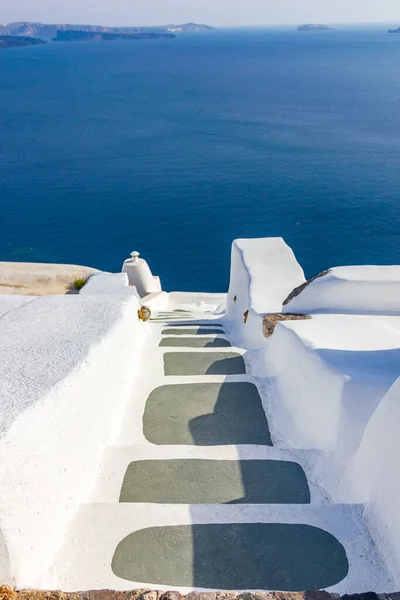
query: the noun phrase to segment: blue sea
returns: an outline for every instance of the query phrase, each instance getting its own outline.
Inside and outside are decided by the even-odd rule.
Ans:
[[[231,241],[239,237],[282,236],[292,246],[308,277],[332,265],[400,263],[400,35],[388,35],[386,26],[371,28],[341,28],[334,31],[306,33],[291,29],[220,30],[210,34],[183,35],[171,40],[104,43],[54,43],[43,46],[0,51],[0,260],[78,263],[116,272],[132,250],[140,250],[167,290],[225,291],[228,285]]]

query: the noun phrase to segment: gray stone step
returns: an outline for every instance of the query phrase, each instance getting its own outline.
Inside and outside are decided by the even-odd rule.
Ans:
[[[204,348],[210,348],[214,347],[217,348],[228,347],[232,347],[229,341],[225,339],[221,338],[206,338],[177,337],[164,337],[160,342],[159,347],[181,347]]]
[[[177,376],[194,375],[215,375],[246,374],[245,364],[242,355],[232,352],[226,353],[220,352],[210,353],[206,352],[202,353],[192,352],[189,353],[181,352],[164,353],[164,369],[165,375]]]
[[[150,394],[146,404],[143,420],[143,432],[149,442],[159,445],[197,445],[201,446],[250,444],[263,445],[272,445],[268,424],[258,391],[254,384],[247,382],[201,383],[168,385],[157,388]]]
[[[270,503],[289,504],[310,502],[310,492],[305,473],[301,466],[295,462],[270,460],[240,460],[171,459],[173,460],[139,460],[130,463],[124,478],[120,496],[120,502],[148,502],[180,504],[215,504],[219,503],[244,504],[265,504]]]
[[[118,544],[112,562],[112,569],[115,575],[125,580],[149,582],[160,585],[218,589],[248,589],[298,591],[324,589],[340,582],[348,573],[349,565],[345,550],[336,538],[326,531],[309,525],[280,523],[225,523],[221,524],[203,524],[151,527],[131,533]]]
[[[175,328],[186,327],[220,327],[222,328],[223,326],[212,322],[212,321],[205,319],[199,319],[199,318],[191,320],[185,320],[181,318],[179,319],[174,319],[162,318],[154,316],[149,320],[156,322],[160,322],[165,323],[168,325],[171,321],[171,326]]]
[[[216,589],[239,589],[287,590],[322,589],[332,586],[328,591],[343,595],[367,589],[384,590],[394,589],[386,568],[370,537],[365,521],[365,506],[350,504],[266,504],[262,505],[230,504],[196,505],[113,503],[82,504],[68,528],[63,544],[53,564],[53,571],[60,574],[56,581],[58,589],[106,589],[131,590],[137,588],[148,588],[157,583],[164,589],[175,589],[181,583],[190,587]],[[350,569],[346,578],[347,564],[343,546],[346,550]],[[228,526],[216,529],[216,524]]]
[[[162,335],[197,335],[224,334],[224,332],[220,327],[213,327],[208,328],[202,327],[190,329],[188,328],[167,328],[162,331]]]
[[[198,319],[188,320],[182,318],[158,317],[151,317],[150,321],[156,323],[164,323],[175,327],[186,326],[199,326],[206,325],[206,322],[202,322]]]

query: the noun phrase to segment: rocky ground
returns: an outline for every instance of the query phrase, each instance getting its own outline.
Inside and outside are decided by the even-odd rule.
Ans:
[[[86,279],[99,271],[89,267],[74,265],[35,263],[0,262],[0,294],[8,294],[38,296],[75,293],[74,285],[74,281],[81,278]]]
[[[0,600],[340,600],[400,600],[400,593],[378,594],[372,592],[350,595],[345,595],[341,597],[337,594],[331,594],[325,591],[289,592],[270,592],[238,593],[234,591],[203,593],[205,592],[191,592],[185,596],[175,591],[136,590],[119,592],[112,590],[96,590],[83,592],[65,593],[61,591],[42,591],[26,589],[22,590],[16,590],[8,586],[0,586]]]

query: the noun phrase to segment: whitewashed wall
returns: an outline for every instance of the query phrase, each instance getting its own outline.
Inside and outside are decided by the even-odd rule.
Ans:
[[[371,535],[390,570],[396,588],[400,585],[400,518],[398,508],[400,485],[398,458],[400,447],[398,432],[400,417],[400,321],[396,316],[387,317],[325,314],[313,316],[312,321],[304,321],[279,323],[264,349],[247,353],[246,358],[251,373],[269,382],[265,404],[274,445],[314,451],[312,480],[326,491],[332,503],[365,503],[365,517]]]
[[[384,314],[400,312],[400,266],[351,266],[332,268],[325,276],[316,279],[284,307],[284,312],[307,313],[317,311],[341,313],[377,313]]]
[[[398,379],[390,389],[379,404],[367,425],[361,443],[350,464],[346,477],[346,486],[352,485],[362,495],[366,503],[365,515],[368,521],[371,533],[378,545],[392,574],[396,580],[397,585],[400,585],[400,512],[399,508],[400,488],[400,472],[399,459],[400,443],[399,434],[400,412],[400,379]]]
[[[231,260],[230,282],[228,294],[226,318],[232,339],[236,344],[248,349],[262,348],[266,342],[262,330],[262,320],[265,313],[272,312],[281,312],[283,302],[292,289],[305,281],[304,274],[293,253],[282,238],[262,238],[258,239],[238,239],[232,243]],[[246,324],[244,320],[244,315],[248,311]]]
[[[104,448],[113,441],[124,413],[140,363],[142,347],[147,336],[148,325],[139,322],[137,315],[139,304],[136,298],[113,298],[86,296],[56,296],[37,299],[3,316],[0,322],[0,335],[5,353],[0,369],[1,390],[0,459],[0,580],[22,587],[39,587],[81,502],[87,501],[95,481]]]

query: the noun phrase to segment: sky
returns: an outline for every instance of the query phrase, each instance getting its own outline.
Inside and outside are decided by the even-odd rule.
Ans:
[[[400,26],[400,0],[0,0],[0,24],[15,21],[38,21],[46,23],[58,23],[95,24],[115,26],[144,25],[152,25],[172,23],[181,23],[190,21],[218,26],[233,26],[314,23],[398,22]]]

